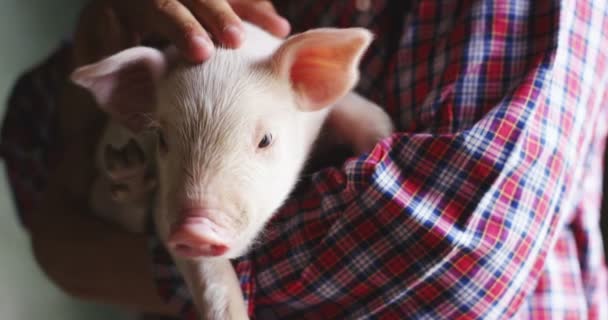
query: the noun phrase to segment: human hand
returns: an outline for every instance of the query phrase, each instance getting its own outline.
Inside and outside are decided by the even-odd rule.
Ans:
[[[175,45],[185,58],[193,62],[201,62],[210,57],[214,49],[214,42],[230,48],[237,48],[244,39],[242,19],[247,20],[279,37],[284,37],[290,32],[289,22],[277,14],[271,2],[264,0],[109,0],[96,0],[101,8],[109,9],[113,11],[120,25],[132,39],[136,42],[149,37],[161,38],[170,42]],[[117,35],[108,34],[109,39]]]

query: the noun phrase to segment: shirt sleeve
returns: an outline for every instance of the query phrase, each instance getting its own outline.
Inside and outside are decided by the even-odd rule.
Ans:
[[[452,318],[465,314],[484,317],[511,314],[525,293],[532,289],[558,224],[560,206],[564,197],[564,163],[558,142],[566,136],[549,137],[546,133],[557,128],[560,122],[549,123],[541,116],[547,112],[542,77],[548,65],[545,60],[529,76],[531,83],[508,96],[487,116],[468,130],[452,134],[397,134],[378,145],[370,155],[350,161],[341,169],[327,170],[315,176],[314,188],[301,198],[289,204],[271,227],[269,239],[256,257],[256,272],[259,286],[269,290],[268,295],[287,295],[283,302],[298,300],[307,302],[338,301],[335,309],[329,308],[329,316],[339,318],[341,312],[358,312],[360,316],[377,314],[384,315],[384,309],[414,318],[425,316]],[[346,309],[337,307],[360,303],[362,299],[368,300],[364,308]]]
[[[70,46],[69,42],[64,42],[40,62],[22,74],[17,80],[9,96],[1,129],[0,156],[4,162],[9,185],[13,195],[19,220],[27,228],[27,215],[34,207],[39,200],[48,181],[49,165],[58,155],[61,151],[56,125],[56,104],[60,91],[60,87],[64,83],[67,73],[70,54]]]

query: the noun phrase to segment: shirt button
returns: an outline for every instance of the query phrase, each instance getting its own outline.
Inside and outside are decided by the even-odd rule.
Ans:
[[[368,11],[371,7],[371,0],[355,0],[355,7],[360,11]]]

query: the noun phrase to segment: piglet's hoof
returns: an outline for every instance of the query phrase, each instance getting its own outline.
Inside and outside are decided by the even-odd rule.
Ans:
[[[110,145],[106,145],[104,153],[105,168],[110,181],[110,190],[113,200],[121,202],[135,200],[145,195],[156,186],[156,179],[148,168],[144,153],[135,140],[131,139],[124,147],[116,148]]]

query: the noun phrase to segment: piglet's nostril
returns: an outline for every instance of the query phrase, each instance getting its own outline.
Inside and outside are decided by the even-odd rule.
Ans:
[[[178,244],[175,244],[173,249],[176,251],[181,252],[185,252],[192,251],[192,247],[186,244],[180,243],[176,243]]]
[[[207,218],[203,217],[188,217],[174,227],[169,237],[169,247],[174,253],[184,257],[189,257],[220,256],[226,253],[229,249],[229,244],[233,242],[232,237],[228,236],[224,230]]]
[[[224,254],[228,251],[228,247],[223,245],[203,244],[195,247],[185,243],[175,243],[171,245],[171,247],[173,252],[178,255],[186,258],[207,257],[211,257],[220,256]]]
[[[192,257],[195,252],[191,246],[187,244],[181,243],[176,243],[171,245],[173,251],[177,254],[184,257]]]

